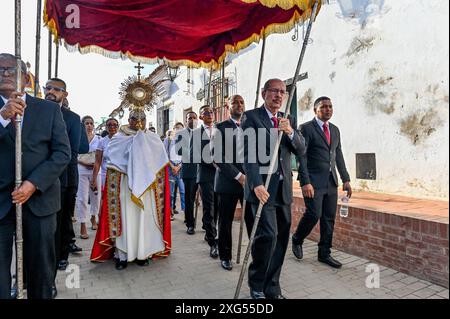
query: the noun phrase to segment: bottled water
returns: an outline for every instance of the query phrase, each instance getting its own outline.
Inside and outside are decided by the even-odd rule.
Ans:
[[[341,217],[348,217],[348,206],[349,198],[347,196],[343,196],[341,199],[340,214]]]

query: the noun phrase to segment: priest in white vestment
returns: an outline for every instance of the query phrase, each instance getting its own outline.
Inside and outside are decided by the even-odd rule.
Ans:
[[[170,250],[170,201],[165,200],[170,197],[168,185],[167,166],[169,161],[162,142],[157,134],[145,129],[145,113],[138,111],[130,112],[129,125],[121,127],[119,131],[112,139],[109,144],[109,160],[107,164],[107,177],[104,191],[105,199],[102,204],[102,216],[91,257],[92,261],[100,261],[111,258],[113,250],[117,268],[119,270],[126,268],[127,262],[135,261],[140,265],[145,265],[152,256],[167,256]]]

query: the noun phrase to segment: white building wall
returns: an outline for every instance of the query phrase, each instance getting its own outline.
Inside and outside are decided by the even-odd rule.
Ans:
[[[444,0],[359,0],[347,1],[333,1],[322,7],[311,34],[312,42],[308,47],[301,72],[308,72],[309,78],[298,83],[298,124],[313,119],[312,101],[322,95],[330,96],[334,105],[334,115],[331,121],[340,128],[344,154],[353,185],[356,189],[426,198],[448,199],[449,187],[448,171],[449,167],[449,99],[449,39],[449,2]],[[294,42],[291,38],[294,32],[283,35],[271,35],[267,39],[263,81],[275,77],[285,80],[293,76],[302,43],[302,26],[299,30],[300,39]],[[227,74],[235,77],[237,84],[237,92],[243,96],[248,107],[253,109],[261,44],[235,56],[226,70]],[[373,181],[356,179],[355,153],[376,153],[377,178]],[[187,84],[182,72],[175,82],[180,88],[172,97],[176,106],[174,121],[182,121],[183,109],[192,105],[196,111],[203,103],[183,92]],[[202,87],[204,70],[195,70],[194,94]]]

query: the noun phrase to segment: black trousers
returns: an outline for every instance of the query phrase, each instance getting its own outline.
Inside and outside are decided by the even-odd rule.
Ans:
[[[232,226],[238,199],[243,206],[243,192],[240,194],[228,194],[218,193],[218,211],[219,209],[218,223],[219,227],[218,232],[218,244],[220,260],[232,260]],[[248,236],[250,236],[254,219],[251,204],[247,203],[244,218]]]
[[[24,241],[23,246],[24,275],[27,279],[27,293],[28,299],[51,299],[52,292],[51,288],[54,281],[55,264],[56,259],[55,254],[55,243],[54,239],[56,228],[56,214],[52,214],[44,217],[38,217],[32,213],[25,204],[22,209],[23,219],[23,237]],[[0,221],[0,299],[10,299],[11,289],[11,269],[13,242],[13,238],[16,230],[15,213],[15,206],[13,206],[7,216]]]
[[[198,188],[198,185],[195,178],[191,178],[193,179],[183,179],[183,181],[185,185],[185,212],[186,226],[189,227],[194,227],[194,209],[196,193]]]
[[[77,190],[77,187],[61,187],[61,210],[57,214],[57,226],[56,230],[55,239],[56,254],[57,262],[63,260],[68,260],[69,254],[69,244],[73,242],[75,236],[73,228],[72,215],[71,213],[74,208]]]
[[[217,226],[218,213],[217,204],[217,195],[214,191],[214,182],[199,183],[201,199],[202,199],[203,211],[203,216],[202,220],[203,224],[203,229],[206,231],[205,238],[210,246],[217,245]]]
[[[327,189],[315,189],[314,198],[304,198],[306,209],[305,213],[299,223],[293,237],[293,242],[296,244],[303,244],[304,239],[308,236],[319,220],[320,220],[320,240],[318,246],[318,255],[321,257],[326,257],[330,255],[332,246],[332,241],[336,214],[338,191],[330,173],[330,176]]]
[[[268,296],[275,296],[281,294],[281,290],[279,280],[284,259],[289,241],[291,221],[291,204],[284,204],[282,198],[282,180],[279,186],[275,204],[268,204],[264,205],[251,249],[252,257],[252,261],[249,266],[248,275],[249,286],[252,290],[264,292]],[[252,209],[255,217],[259,204],[252,204]]]

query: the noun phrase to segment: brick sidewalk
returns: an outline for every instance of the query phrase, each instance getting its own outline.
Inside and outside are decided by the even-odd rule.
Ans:
[[[186,235],[183,215],[175,215],[176,220],[172,222],[172,253],[168,258],[151,261],[149,266],[141,267],[131,263],[123,272],[115,270],[113,261],[92,264],[89,260],[90,252],[95,234],[92,230],[88,240],[77,239],[77,243],[84,249],[81,254],[70,256],[70,263],[80,265],[80,288],[67,289],[65,284],[68,274],[59,270],[57,280],[58,298],[156,298],[165,299],[190,298],[213,299],[233,298],[241,266],[236,264],[231,272],[221,269],[219,261],[209,257],[209,247],[203,239],[204,235],[200,221],[197,233],[192,236]],[[307,241],[304,245],[304,260],[296,261],[289,246],[281,277],[283,293],[289,299],[346,298],[426,298],[449,299],[449,289],[406,275],[380,265],[380,289],[367,289],[365,283],[368,275],[365,271],[370,261],[337,251],[332,254],[343,263],[343,269],[335,270],[318,262],[316,258],[317,248],[315,242]],[[240,298],[250,298],[245,278]],[[239,225],[235,222],[233,227],[234,237],[237,242]],[[79,231],[79,224],[74,224],[77,235]],[[245,245],[242,256],[245,252]]]

